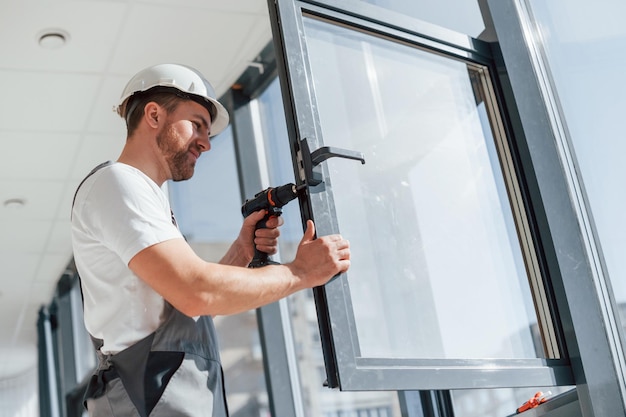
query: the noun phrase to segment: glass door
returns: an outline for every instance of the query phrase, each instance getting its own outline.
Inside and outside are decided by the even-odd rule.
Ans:
[[[300,201],[304,220],[314,219],[319,236],[338,232],[351,241],[352,267],[315,292],[329,386],[349,390],[403,390],[541,386],[572,384],[571,370],[561,354],[559,336],[552,319],[541,266],[506,129],[493,83],[493,66],[488,45],[462,35],[389,12],[385,14],[358,1],[332,2],[269,1],[295,170],[299,182],[309,184],[307,196]]]

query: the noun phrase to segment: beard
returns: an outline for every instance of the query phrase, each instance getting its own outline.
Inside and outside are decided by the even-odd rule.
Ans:
[[[171,124],[167,124],[163,129],[156,137],[157,144],[164,156],[170,170],[172,180],[176,182],[190,179],[193,176],[195,167],[195,158],[190,158],[189,147],[182,148],[179,144],[185,142],[175,130]]]

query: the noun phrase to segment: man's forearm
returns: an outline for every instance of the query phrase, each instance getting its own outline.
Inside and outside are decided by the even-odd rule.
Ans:
[[[237,239],[229,248],[228,250],[218,263],[223,265],[227,265],[247,267],[250,262],[251,262],[252,258],[245,250]]]

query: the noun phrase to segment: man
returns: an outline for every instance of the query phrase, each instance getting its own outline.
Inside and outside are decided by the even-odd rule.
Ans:
[[[263,211],[253,213],[244,220],[238,237],[219,263],[206,263],[194,253],[177,228],[166,196],[161,189],[163,182],[186,180],[193,175],[196,160],[211,147],[209,139],[228,125],[228,113],[216,99],[212,86],[196,70],[182,65],[162,64],[145,69],[131,79],[124,90],[118,112],[127,123],[127,141],[117,162],[100,165],[86,177],[76,192],[72,213],[72,232],[75,262],[81,279],[86,327],[94,341],[99,358],[99,366],[90,383],[85,398],[90,416],[224,416],[228,414],[223,389],[223,379],[212,316],[238,313],[276,301],[299,290],[325,284],[331,277],[348,269],[350,264],[350,245],[338,234],[315,239],[313,222],[309,221],[294,260],[289,263],[252,269],[246,267],[252,259],[255,247],[263,252],[276,253],[281,218],[269,219],[267,228],[255,231],[255,224],[265,216]]]

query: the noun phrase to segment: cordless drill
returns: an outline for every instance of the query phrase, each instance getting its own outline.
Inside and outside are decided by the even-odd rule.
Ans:
[[[292,183],[281,186],[268,188],[258,193],[251,199],[246,200],[242,207],[242,213],[244,218],[257,211],[262,210],[267,210],[265,217],[256,224],[256,229],[265,228],[267,220],[272,217],[276,217],[282,215],[282,207],[297,197],[298,193],[305,186],[297,187]],[[269,254],[260,251],[255,247],[255,254],[253,259],[249,265],[250,268],[255,268],[277,263],[269,259]]]

